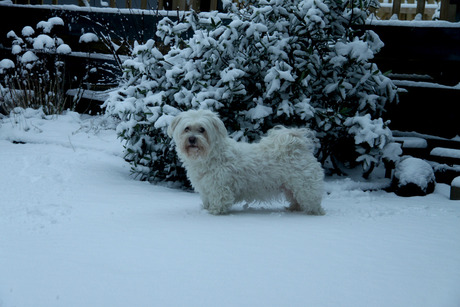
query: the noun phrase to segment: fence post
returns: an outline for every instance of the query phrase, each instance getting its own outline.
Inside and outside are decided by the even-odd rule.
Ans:
[[[115,8],[116,6],[116,0],[110,0],[110,6],[111,8]]]
[[[441,0],[440,17],[441,20],[451,21],[455,21],[455,11],[456,5],[452,5],[450,4],[450,0]]]
[[[210,11],[218,10],[217,9],[217,0],[211,0],[210,3]]]
[[[401,0],[394,0],[393,3],[392,9],[391,18],[396,14],[398,19],[399,19],[401,4]]]
[[[172,0],[172,9],[175,10],[184,11],[186,9],[185,6],[185,0]]]
[[[421,14],[421,20],[423,20],[424,13],[425,9],[425,0],[417,0],[416,15]]]

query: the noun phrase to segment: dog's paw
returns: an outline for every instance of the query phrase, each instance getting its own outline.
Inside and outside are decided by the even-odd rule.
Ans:
[[[211,208],[207,208],[207,210],[210,214],[215,215],[224,215],[228,214],[228,210],[224,208],[215,208],[209,207]]]
[[[302,209],[298,203],[294,203],[289,206],[284,208],[288,211],[293,212],[297,212],[302,210]]]
[[[320,207],[320,208],[312,210],[307,210],[305,211],[307,215],[309,215],[322,216],[326,214],[326,213],[322,207]]]

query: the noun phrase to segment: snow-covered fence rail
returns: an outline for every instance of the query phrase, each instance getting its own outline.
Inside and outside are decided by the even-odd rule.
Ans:
[[[155,9],[168,10],[188,10],[192,8],[199,11],[209,11],[216,10],[222,7],[222,1],[218,0],[168,0],[170,1],[162,0],[13,0],[14,4],[50,5],[78,5],[84,7],[128,8],[129,9],[144,9],[142,10],[150,9],[157,10]]]

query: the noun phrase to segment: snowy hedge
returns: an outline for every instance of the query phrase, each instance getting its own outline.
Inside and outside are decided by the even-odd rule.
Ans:
[[[391,80],[384,76],[370,60],[383,44],[373,31],[356,31],[350,26],[362,24],[367,16],[363,1],[344,2],[335,0],[307,0],[303,1],[262,0],[249,2],[242,8],[229,1],[223,1],[228,15],[215,13],[197,14],[192,11],[176,22],[164,17],[158,25],[157,35],[167,51],[162,53],[154,40],[135,46],[132,59],[125,61],[125,83],[105,102],[106,112],[121,119],[117,132],[126,143],[126,159],[132,163],[133,170],[142,180],[187,182],[166,132],[170,120],[181,111],[193,108],[211,109],[219,113],[233,138],[244,141],[254,141],[275,125],[308,126],[316,131],[321,144],[318,154],[319,158],[327,168],[337,171],[340,165],[354,166],[358,163],[363,164],[363,172],[368,172],[381,161],[384,149],[392,140],[391,133],[381,118],[386,104],[395,100],[396,90]]]

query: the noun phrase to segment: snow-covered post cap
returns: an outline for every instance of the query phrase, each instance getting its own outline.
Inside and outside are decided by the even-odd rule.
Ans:
[[[460,176],[453,179],[453,180],[451,184],[451,188],[450,199],[453,200],[460,200]]]

